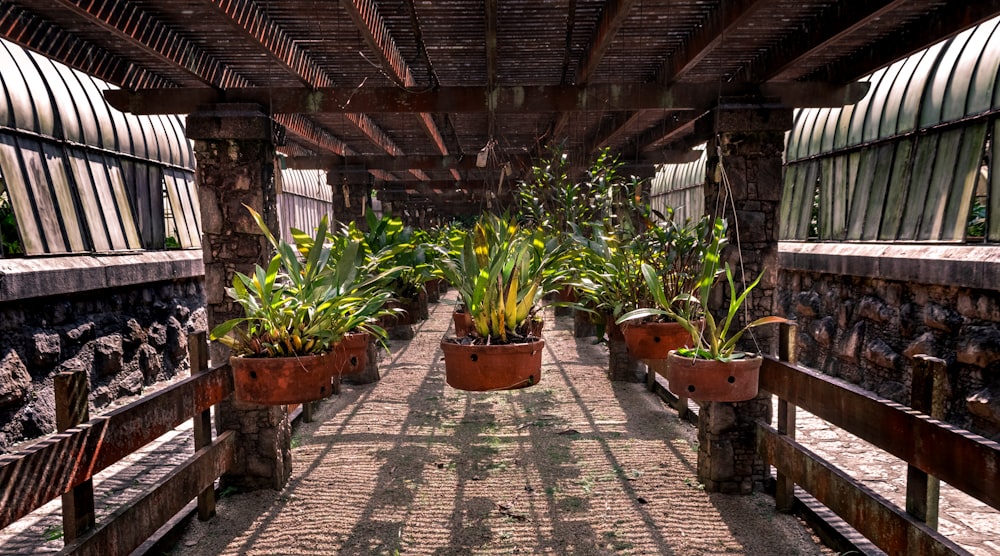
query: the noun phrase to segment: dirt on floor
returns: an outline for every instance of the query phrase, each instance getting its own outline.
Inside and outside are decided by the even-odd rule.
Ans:
[[[800,555],[830,554],[796,518],[775,512],[773,499],[766,495],[732,496],[706,493],[696,480],[696,431],[639,384],[613,383],[606,378],[607,354],[605,347],[572,338],[572,318],[547,314],[542,378],[539,384],[522,390],[485,393],[460,392],[447,386],[439,342],[449,331],[454,292],[440,304],[432,305],[431,319],[419,325],[415,340],[394,343],[382,364],[382,381],[370,386],[345,386],[340,395],[320,405],[315,422],[298,426],[293,443],[293,475],[285,490],[224,495],[218,502],[218,515],[208,522],[191,521],[172,555],[264,554],[421,554],[444,555],[493,554],[717,554]]]

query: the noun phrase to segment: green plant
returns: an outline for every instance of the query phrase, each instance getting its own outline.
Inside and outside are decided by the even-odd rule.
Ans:
[[[746,354],[736,350],[738,342],[746,332],[753,328],[767,324],[785,322],[789,320],[775,316],[767,316],[753,321],[738,329],[733,326],[739,317],[739,313],[750,293],[759,283],[763,276],[763,272],[739,294],[737,291],[731,268],[727,263],[721,273],[725,275],[729,290],[729,306],[720,322],[704,305],[720,272],[721,248],[724,242],[725,224],[721,219],[716,219],[711,230],[710,239],[704,253],[704,260],[693,292],[682,292],[673,298],[668,298],[663,282],[653,267],[644,263],[641,268],[642,276],[654,298],[657,307],[647,307],[634,310],[619,318],[618,323],[651,317],[667,316],[680,324],[691,334],[694,347],[678,349],[678,354],[690,357],[727,361],[744,358]],[[694,307],[702,307],[700,311],[689,310]],[[677,307],[686,307],[687,311],[678,310]]]
[[[462,235],[460,247],[449,249],[439,247],[438,268],[443,276],[457,289],[461,300],[472,319],[476,336],[491,343],[506,343],[515,337],[526,337],[528,321],[537,309],[537,302],[560,281],[560,276],[545,271],[557,266],[566,252],[565,246],[553,238],[547,238],[539,231],[525,231],[509,218],[488,215],[481,218],[471,232]]]
[[[2,183],[0,183],[0,256],[24,255],[24,251],[23,246],[19,239],[18,230],[12,206],[7,191],[2,189]]]
[[[365,330],[384,340],[385,331],[373,323],[376,318],[386,313],[385,305],[391,298],[391,293],[380,287],[393,270],[374,275],[358,271],[365,268],[364,254],[359,240],[345,238],[335,259],[333,245],[327,242],[327,220],[323,219],[312,238],[307,241],[299,234],[302,244],[295,247],[274,237],[258,213],[247,206],[260,229],[275,248],[275,253],[266,269],[257,264],[252,276],[236,273],[231,288],[226,289],[227,295],[243,308],[244,316],[229,320],[217,326],[211,333],[211,338],[230,347],[235,355],[258,357],[277,357],[326,353],[348,332]]]

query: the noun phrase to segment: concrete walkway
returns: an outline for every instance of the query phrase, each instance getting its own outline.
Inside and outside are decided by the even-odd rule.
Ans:
[[[299,425],[295,437],[293,478],[287,489],[222,497],[218,516],[207,523],[192,522],[172,554],[761,554],[832,554],[819,546],[796,519],[773,512],[773,499],[762,494],[739,497],[706,494],[697,485],[694,429],[638,384],[611,384],[604,376],[608,356],[603,348],[571,337],[571,319],[547,314],[542,384],[521,391],[480,394],[460,392],[445,385],[439,341],[448,332],[454,292],[442,304],[432,305],[431,319],[420,325],[414,341],[393,343],[391,359],[383,360],[383,380],[376,385],[345,387],[340,396],[322,403],[315,423]],[[800,410],[798,440],[899,505],[905,490],[905,466]],[[182,427],[97,478],[98,520],[193,452],[190,427]],[[978,556],[1000,555],[1000,513],[952,489],[944,488],[940,530]],[[54,553],[62,548],[58,501],[0,532],[0,555]]]

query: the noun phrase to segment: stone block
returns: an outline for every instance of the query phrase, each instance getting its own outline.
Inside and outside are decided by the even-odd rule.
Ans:
[[[893,318],[895,314],[894,310],[881,300],[873,296],[865,296],[860,303],[858,307],[858,315],[863,318],[876,322],[882,323],[889,322]]]
[[[31,377],[26,367],[16,351],[10,350],[0,360],[0,408],[6,408],[22,404],[26,399],[31,387]]]
[[[918,355],[923,354],[935,357],[941,357],[942,351],[937,336],[934,332],[929,331],[922,334],[911,342],[903,352],[904,356],[911,359]]]
[[[121,334],[114,334],[98,338],[94,343],[94,358],[93,362],[94,370],[100,375],[113,375],[121,372],[123,365],[124,354]]]
[[[901,365],[902,360],[900,355],[881,339],[877,338],[871,338],[865,346],[864,358],[874,364],[887,369],[899,369]]]
[[[983,326],[967,327],[963,329],[962,335],[956,354],[958,362],[977,366],[984,369],[1000,361],[1000,331],[995,324],[991,326]]]
[[[737,423],[737,419],[734,406],[727,404],[708,404],[711,406],[708,412],[708,418],[707,431],[711,434],[721,434],[735,427]]]
[[[929,303],[925,308],[923,321],[928,327],[950,333],[956,332],[961,326],[963,322],[962,318],[958,313],[940,305],[933,303]]]
[[[186,327],[172,316],[167,319],[166,326],[167,334],[167,342],[165,347],[166,355],[175,366],[179,364],[188,356],[188,336]]]
[[[144,384],[151,384],[156,381],[163,371],[163,365],[159,354],[155,348],[148,344],[143,344],[138,349],[136,358],[139,366],[139,370],[144,379]]]
[[[851,330],[841,341],[837,352],[837,356],[845,360],[856,364],[859,360],[860,351],[866,330],[865,323],[862,321],[855,324]]]
[[[124,335],[123,340],[126,345],[134,346],[144,344],[148,339],[148,335],[146,331],[136,319],[129,319],[126,324],[127,333]]]
[[[829,347],[832,343],[836,335],[837,329],[836,320],[832,317],[828,316],[821,319],[812,321],[809,326],[809,336],[818,344],[825,347]]]
[[[1000,384],[995,383],[972,394],[966,400],[966,407],[971,414],[984,419],[996,425],[1000,426]]]
[[[65,334],[67,339],[68,339],[75,343],[84,343],[93,339],[94,339],[96,326],[94,322],[87,322],[68,330]]]
[[[821,299],[819,294],[814,291],[804,291],[799,293],[796,299],[795,314],[801,317],[814,317],[818,315],[821,307]]]
[[[608,377],[610,381],[640,382],[638,375],[640,361],[634,359],[629,356],[626,344],[623,340],[610,339],[608,342],[609,354],[609,362]]]
[[[147,334],[147,341],[153,346],[161,348],[167,344],[168,338],[168,331],[166,325],[159,322],[154,322],[149,328]]]
[[[906,399],[907,389],[903,384],[896,381],[884,381],[878,384],[875,391],[880,396],[901,403],[906,403]]]
[[[61,358],[61,341],[59,335],[42,332],[39,332],[33,335],[33,344],[32,365],[38,367],[45,368],[49,368],[57,364]]]
[[[131,396],[137,395],[141,393],[143,387],[144,381],[143,373],[137,369],[137,370],[123,374],[117,383],[118,387],[118,397]]]

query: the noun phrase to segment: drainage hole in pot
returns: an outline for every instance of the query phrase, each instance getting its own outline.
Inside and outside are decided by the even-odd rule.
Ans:
[[[735,383],[736,380],[734,376],[729,376],[727,380],[729,381],[727,382],[731,384]]]
[[[476,354],[472,354],[471,356],[471,360],[474,362],[476,362],[478,359],[478,355]]]
[[[658,336],[654,336],[653,339],[654,343],[659,343],[661,340],[662,339]]]
[[[324,386],[322,386],[320,390],[321,395],[325,396],[326,391],[326,387]]]
[[[696,390],[694,385],[688,385],[687,389],[689,393],[693,393]]]
[[[249,374],[252,379],[257,379],[257,375],[256,371],[250,371],[250,373]]]
[[[357,356],[352,356],[350,360],[350,364],[352,367],[356,367],[358,365],[358,361]]]

